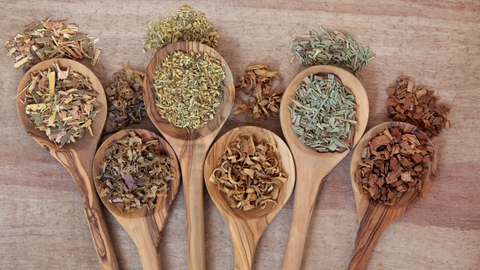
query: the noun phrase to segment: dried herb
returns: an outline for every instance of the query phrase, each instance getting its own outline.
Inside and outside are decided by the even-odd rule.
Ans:
[[[424,133],[417,132],[410,134],[402,132],[399,127],[392,127],[384,131],[370,141],[368,146],[362,151],[362,161],[359,166],[354,175],[354,179],[360,186],[365,194],[374,200],[387,205],[393,205],[398,197],[399,198],[409,190],[414,189],[420,190],[422,186],[422,178],[424,174],[428,172],[427,163],[432,161],[433,153],[433,146],[428,143],[428,139]]]
[[[204,13],[192,10],[188,5],[183,5],[174,16],[165,18],[158,22],[150,22],[150,23],[147,29],[147,33],[143,40],[143,51],[146,52],[147,50],[156,51],[171,43],[179,41],[196,41],[207,45],[213,48],[217,47],[219,35],[214,27],[206,18]]]
[[[26,26],[23,32],[15,35],[8,41],[6,41],[6,48],[9,52],[8,55],[15,58],[15,68],[22,68],[26,70],[38,63],[45,60],[56,58],[67,58],[75,60],[86,58],[92,59],[91,65],[95,66],[98,62],[101,51],[97,49],[94,55],[93,50],[93,44],[97,43],[99,39],[94,39],[87,34],[81,33],[77,24],[73,23],[67,23],[67,20],[53,21],[49,18],[44,21],[39,21],[33,22]]]
[[[58,65],[54,63],[52,69],[35,71],[30,74],[30,82],[23,91],[26,91],[25,98],[22,102],[25,106],[26,115],[35,126],[35,128],[46,132],[47,137],[58,145],[59,148],[63,147],[66,143],[75,142],[77,138],[82,138],[87,129],[93,137],[91,125],[99,110],[100,105],[97,101],[97,97],[98,93],[92,88],[91,82],[84,76],[69,68],[62,70]]]
[[[346,33],[336,30],[325,29],[319,26],[320,33],[310,29],[310,34],[302,35],[296,38],[292,43],[290,47],[294,53],[292,60],[296,58],[300,65],[330,65],[349,68],[358,77],[360,71],[366,66],[368,62],[375,58],[368,46],[364,47],[356,41],[356,38],[349,33]]]
[[[232,208],[248,211],[254,209],[264,209],[270,202],[275,204],[280,190],[287,179],[286,173],[281,172],[276,145],[269,142],[264,142],[256,143],[252,137],[237,137],[230,144],[224,152],[223,156],[217,161],[217,167],[210,176],[209,181],[213,182],[220,191],[224,193],[230,203]]]
[[[143,72],[131,69],[129,66],[122,66],[122,69],[114,74],[110,83],[105,87],[105,91],[108,101],[108,114],[105,132],[113,132],[121,129],[130,124],[139,123],[146,114],[145,106],[143,100],[143,82],[145,75]]]
[[[309,76],[305,77],[301,84],[297,87],[292,106],[287,106],[291,112],[292,127],[301,142],[320,153],[337,151],[342,152],[351,147],[355,126],[358,122],[355,120],[356,110],[355,98],[351,91],[344,86],[339,79],[332,74],[312,74]]]
[[[388,112],[390,116],[396,121],[406,122],[417,126],[422,130],[430,137],[439,135],[443,128],[450,129],[450,122],[447,118],[447,115],[450,110],[447,106],[444,105],[436,107],[437,98],[433,96],[434,91],[426,89],[423,85],[418,85],[416,86],[409,76],[402,76],[397,79],[397,86],[387,88],[388,98],[386,102]]]
[[[116,206],[121,212],[132,212],[136,209],[146,207],[150,210],[156,207],[156,197],[167,196],[169,181],[174,180],[175,174],[175,169],[172,165],[173,160],[169,156],[162,154],[158,140],[142,138],[134,132],[130,132],[127,136],[112,142],[105,151],[105,155],[100,165],[102,169],[102,174],[96,177],[100,192],[100,196],[105,198]]]
[[[209,121],[213,119],[223,99],[223,91],[225,75],[221,61],[206,52],[195,52],[191,51],[187,52],[177,51],[165,58],[162,64],[157,67],[154,77],[154,86],[156,98],[156,104],[157,110],[161,117],[177,127],[191,129],[196,129],[203,126]]]
[[[268,71],[269,66],[265,65],[257,65],[253,66],[246,67],[246,75],[239,78],[234,90],[243,92],[243,94],[247,96],[247,103],[243,103],[238,96],[235,100],[236,103],[240,104],[241,108],[235,111],[235,114],[247,114],[247,120],[249,116],[254,119],[262,118],[265,119],[268,117],[275,120],[279,120],[279,107],[284,90],[272,90],[272,84],[275,78],[280,81],[282,80],[278,75],[278,71]]]

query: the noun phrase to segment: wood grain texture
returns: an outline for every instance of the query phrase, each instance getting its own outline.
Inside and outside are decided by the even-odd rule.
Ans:
[[[295,167],[292,155],[286,143],[279,137],[272,132],[265,129],[253,126],[246,126],[233,129],[225,134],[214,143],[207,156],[205,163],[204,176],[205,184],[211,197],[218,209],[229,229],[232,241],[234,260],[234,270],[245,270],[252,269],[256,247],[260,238],[267,227],[283,207],[292,193],[295,183]],[[217,167],[217,162],[223,155],[225,150],[230,144],[234,140],[239,137],[250,137],[251,135],[256,142],[271,142],[275,144],[278,150],[277,157],[281,169],[287,176],[287,180],[280,190],[276,204],[269,204],[265,209],[261,210],[254,209],[246,212],[238,209],[231,208],[228,200],[209,179],[212,173]]]
[[[396,77],[402,74],[411,75],[416,82],[436,91],[440,101],[453,107],[449,117],[453,127],[433,140],[438,160],[438,173],[429,193],[379,237],[367,265],[367,269],[384,270],[478,269],[480,264],[480,182],[478,176],[480,165],[479,120],[475,112],[479,112],[480,52],[480,2],[476,0],[400,0],[396,1],[376,0],[357,1],[353,0],[312,0],[292,1],[288,0],[240,1],[229,0],[175,1],[140,0],[136,1],[50,1],[0,1],[0,39],[4,42],[33,20],[46,18],[63,19],[77,23],[82,31],[100,39],[96,46],[102,50],[99,66],[92,69],[104,86],[124,63],[144,72],[154,53],[142,53],[142,40],[149,22],[163,18],[184,4],[205,13],[208,20],[216,26],[220,35],[219,45],[216,49],[229,64],[235,79],[244,74],[245,65],[266,64],[278,71],[282,79],[277,89],[285,89],[293,78],[304,68],[291,61],[290,43],[294,37],[320,25],[353,32],[361,43],[370,45],[376,57],[365,69],[359,79],[367,92],[370,108],[368,129],[388,120],[384,106],[387,98],[386,88],[395,84]],[[13,98],[24,72],[13,68],[14,61],[3,51],[0,57],[0,79],[3,89],[0,93],[0,203],[0,269],[48,269],[52,270],[79,269],[99,269],[98,261],[75,185],[67,171],[47,151],[35,151],[39,146],[25,132],[18,119]],[[327,176],[319,193],[313,211],[303,259],[303,270],[348,269],[358,229],[358,218],[350,180],[350,153]],[[163,270],[186,270],[187,260],[186,216],[183,188],[180,188],[160,240]],[[206,257],[208,270],[233,269],[233,251],[228,228],[205,188],[204,195]],[[265,231],[257,246],[253,269],[280,269],[288,236],[293,208],[294,194]],[[127,270],[141,269],[141,262],[134,242],[110,213],[105,211],[120,268]],[[231,115],[218,135],[240,126],[253,125],[267,128],[283,138],[280,122],[271,120],[247,123],[244,115]],[[132,127],[156,131],[156,127],[146,118],[142,123]]]
[[[168,192],[166,197],[159,197],[156,201],[156,207],[151,210],[147,210],[147,208],[137,209],[132,213],[122,213],[116,206],[109,202],[104,198],[100,197],[103,203],[107,208],[123,227],[132,238],[137,247],[144,270],[161,270],[161,260],[159,252],[160,248],[160,236],[169,214],[169,211],[179,189],[181,181],[180,168],[177,158],[173,149],[165,140],[155,133],[142,129],[125,129],[117,132],[104,141],[97,151],[94,161],[93,172],[93,177],[97,191],[100,192],[99,188],[100,182],[95,178],[103,173],[101,163],[105,155],[105,151],[112,142],[126,136],[131,132],[135,132],[140,138],[154,139],[158,140],[161,153],[168,156],[174,160],[171,165],[176,172],[173,181],[168,183]]]
[[[423,175],[422,182],[422,186],[421,190],[410,189],[399,199],[391,206],[375,202],[362,192],[361,186],[354,181],[354,173],[359,167],[359,163],[362,162],[362,151],[368,145],[371,140],[386,129],[393,127],[399,127],[403,133],[420,134],[428,138],[421,130],[411,124],[398,122],[387,122],[378,125],[369,130],[361,139],[353,153],[350,168],[350,174],[352,186],[354,193],[358,217],[360,223],[354,250],[349,267],[350,270],[361,270],[365,268],[376,241],[382,232],[409,209],[416,204],[418,200],[426,195],[433,183],[437,167],[437,162],[436,151],[434,149],[432,162],[425,163],[424,166],[428,168],[428,172]],[[433,145],[429,139],[428,145]]]
[[[100,82],[90,69],[79,63],[68,59],[57,59],[45,61],[34,66],[24,75],[18,87],[18,96],[16,100],[17,113],[20,121],[28,134],[48,152],[60,162],[71,174],[75,182],[82,201],[85,213],[90,230],[100,263],[101,269],[118,269],[118,265],[106,222],[103,216],[102,210],[96,193],[94,192],[93,183],[91,176],[93,159],[106,119],[106,95]],[[64,148],[58,148],[57,145],[50,141],[44,131],[37,130],[33,124],[27,117],[25,111],[25,106],[20,100],[24,100],[26,92],[24,90],[31,80],[30,73],[40,70],[45,70],[53,67],[53,63],[57,63],[60,68],[64,70],[68,67],[73,70],[87,77],[91,83],[94,90],[99,94],[97,98],[101,109],[92,123],[93,136],[87,134],[76,142],[64,145]]]
[[[368,121],[369,111],[368,97],[362,85],[358,79],[346,70],[337,67],[327,66],[313,66],[302,71],[291,81],[283,96],[280,108],[280,119],[283,133],[295,159],[299,180],[296,187],[294,205],[291,225],[286,249],[282,265],[282,270],[297,270],[301,268],[302,260],[310,222],[318,191],[324,180],[326,175],[348,154],[349,150],[339,153],[335,152],[331,153],[319,153],[300,142],[292,128],[291,113],[287,106],[291,106],[296,90],[305,77],[310,76],[310,74],[334,74],[342,81],[343,85],[351,91],[355,97],[356,109],[356,118],[357,124],[354,129],[352,147],[359,141],[365,130]]]
[[[179,159],[182,172],[183,187],[185,194],[187,225],[188,269],[193,270],[206,270],[205,248],[204,210],[203,205],[203,166],[206,154],[213,141],[228,117],[233,107],[235,93],[232,74],[228,65],[219,53],[210,47],[196,42],[178,42],[166,46],[156,53],[149,64],[145,78],[144,85],[144,99],[147,112],[150,118],[157,128],[171,145],[175,151]],[[156,109],[155,93],[153,88],[154,76],[157,66],[161,64],[166,57],[176,51],[181,51],[208,52],[221,62],[226,76],[224,80],[223,97],[223,101],[213,119],[204,126],[194,130],[189,130],[177,127],[171,124],[166,120],[161,118]]]

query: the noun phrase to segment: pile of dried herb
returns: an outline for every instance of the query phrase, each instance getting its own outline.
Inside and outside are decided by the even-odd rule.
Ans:
[[[56,58],[67,58],[75,60],[86,58],[92,59],[91,64],[94,67],[98,62],[101,51],[98,48],[93,54],[93,44],[97,43],[99,39],[94,39],[87,34],[81,33],[77,24],[73,23],[67,23],[67,20],[55,21],[50,21],[49,17],[47,20],[33,22],[26,26],[23,32],[15,35],[8,41],[6,41],[6,48],[9,52],[8,55],[15,58],[14,68],[22,68],[26,70],[38,63],[45,60]]]
[[[87,129],[93,137],[92,122],[99,111],[100,104],[96,101],[98,93],[93,89],[91,84],[86,77],[69,68],[62,70],[55,62],[52,67],[47,70],[41,70],[30,73],[30,82],[23,91],[26,91],[25,99],[20,101],[25,104],[25,111],[27,116],[37,129],[45,131],[48,138],[58,144],[59,148],[63,147],[66,143],[75,142],[77,138],[82,138]]]
[[[146,52],[147,50],[156,51],[171,43],[179,41],[196,41],[207,45],[213,48],[217,47],[219,35],[214,27],[206,18],[204,13],[192,10],[188,5],[183,5],[174,16],[165,18],[158,22],[150,22],[150,23],[147,29],[147,33],[143,40],[143,51]]]
[[[422,186],[422,177],[428,170],[427,163],[432,161],[433,157],[433,146],[429,144],[426,134],[418,132],[411,134],[402,132],[399,127],[392,127],[379,134],[369,142],[369,145],[362,151],[362,161],[359,167],[355,172],[354,177],[355,181],[360,185],[364,193],[374,200],[387,205],[393,205],[398,197],[399,198],[410,189],[415,189],[420,190]]]
[[[443,128],[450,129],[450,122],[447,118],[447,115],[450,109],[444,105],[437,107],[435,103],[437,99],[433,96],[434,91],[426,89],[424,86],[420,85],[416,86],[409,76],[402,76],[397,79],[397,85],[387,89],[388,98],[386,102],[388,112],[390,116],[396,121],[406,122],[417,126],[422,130],[430,137],[439,135]]]
[[[262,142],[256,143],[252,137],[237,137],[228,147],[224,152],[223,156],[217,161],[217,167],[210,176],[209,181],[213,182],[220,191],[225,194],[232,208],[247,211],[254,209],[264,209],[269,202],[276,204],[279,191],[287,179],[286,174],[281,171],[277,155],[278,155],[276,145],[269,142]]]
[[[225,75],[221,61],[206,52],[188,52],[178,51],[164,58],[163,63],[158,66],[155,73],[153,86],[154,86],[156,98],[156,109],[161,117],[177,127],[191,129],[196,129],[202,127],[209,121],[213,119],[223,99],[223,91]]]
[[[102,169],[102,174],[96,177],[97,182],[100,190],[100,196],[105,198],[116,206],[121,212],[132,212],[145,206],[149,210],[155,208],[156,204],[156,198],[162,196],[167,196],[169,181],[174,180],[175,174],[175,169],[172,165],[173,160],[169,156],[163,155],[159,145],[159,141],[155,139],[148,139],[139,137],[136,133],[131,132],[126,136],[112,142],[105,151],[105,155],[103,160],[100,165]]]
[[[358,77],[360,71],[366,66],[368,62],[375,58],[368,46],[364,47],[356,41],[356,38],[349,33],[344,33],[337,30],[324,29],[320,26],[319,33],[312,29],[309,34],[298,36],[292,43],[290,47],[294,53],[292,60],[297,57],[299,64],[308,66],[313,65],[330,65],[349,68]]]
[[[269,66],[265,65],[257,65],[253,66],[246,67],[246,75],[239,78],[234,90],[243,92],[243,94],[247,96],[247,102],[243,103],[238,96],[235,100],[236,103],[240,104],[241,108],[235,111],[235,114],[247,114],[247,120],[249,116],[254,119],[262,118],[265,119],[268,117],[275,120],[279,120],[279,107],[284,90],[272,90],[272,84],[275,78],[280,81],[282,80],[278,75],[278,71],[268,71]]]
[[[122,66],[122,69],[114,74],[110,83],[105,87],[105,91],[108,101],[108,114],[105,132],[113,132],[121,129],[130,124],[139,123],[146,114],[145,107],[143,100],[143,82],[145,75],[143,72],[131,69],[129,66]]]
[[[295,133],[299,136],[299,140],[307,146],[321,153],[326,152],[342,152],[350,148],[352,143],[356,122],[355,118],[356,112],[355,98],[351,91],[344,86],[339,79],[332,74],[312,74],[304,79],[296,90],[292,106],[287,106],[291,112],[292,127]]]

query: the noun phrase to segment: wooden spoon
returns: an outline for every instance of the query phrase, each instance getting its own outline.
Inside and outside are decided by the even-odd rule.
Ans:
[[[158,139],[159,145],[163,152],[174,160],[172,166],[176,172],[175,179],[169,183],[169,187],[167,197],[159,197],[156,201],[156,207],[150,211],[145,207],[138,209],[131,213],[122,213],[114,204],[109,202],[104,198],[100,197],[103,203],[124,228],[134,241],[138,249],[143,269],[148,270],[161,270],[161,261],[159,251],[160,236],[169,213],[169,210],[175,198],[180,186],[181,180],[180,170],[177,158],[174,151],[167,142],[155,133],[142,129],[126,129],[118,132],[109,137],[99,148],[95,156],[93,171],[93,179],[102,174],[102,170],[101,163],[105,155],[105,151],[109,145],[115,140],[120,139],[126,136],[131,132],[135,132],[140,137],[150,139]],[[100,192],[99,188],[100,182],[95,180],[97,192]]]
[[[355,101],[358,106],[356,119],[358,123],[355,127],[352,147],[359,141],[366,127],[368,120],[369,107],[368,100],[365,90],[359,80],[346,70],[337,67],[329,66],[313,66],[299,73],[290,83],[283,96],[280,109],[281,126],[287,142],[295,159],[297,174],[297,182],[295,191],[293,212],[291,225],[286,249],[282,265],[282,270],[295,270],[301,268],[303,254],[309,226],[318,191],[328,173],[348,154],[348,150],[341,153],[319,153],[311,149],[299,141],[298,137],[292,129],[291,114],[287,106],[292,104],[295,94],[297,88],[305,77],[311,74],[324,73],[334,74],[339,77],[343,84],[352,91],[355,97]]]
[[[207,156],[205,164],[204,177],[207,188],[211,197],[229,228],[231,236],[234,255],[234,269],[239,270],[243,270],[252,269],[253,260],[257,244],[264,231],[282,208],[292,193],[295,183],[295,168],[292,155],[288,147],[282,139],[270,131],[259,127],[248,126],[233,129],[221,137],[212,147]],[[275,142],[278,150],[278,157],[281,168],[286,174],[288,178],[286,182],[282,187],[279,192],[276,205],[270,204],[263,210],[254,209],[246,212],[238,209],[231,208],[229,202],[224,194],[219,191],[215,185],[209,179],[213,171],[217,166],[217,162],[224,153],[225,150],[232,141],[239,136],[253,137],[256,142],[264,141]]]
[[[107,113],[107,103],[105,93],[100,82],[93,72],[85,66],[75,61],[67,59],[54,59],[41,62],[30,69],[23,77],[19,85],[18,90],[19,95],[16,99],[17,114],[26,132],[37,142],[63,165],[71,174],[76,184],[82,200],[89,227],[100,263],[102,269],[119,269],[108,230],[97,195],[94,190],[92,179],[92,164],[96,149],[101,136],[106,119]],[[30,74],[35,71],[48,69],[53,67],[53,63],[57,63],[61,68],[65,69],[69,67],[79,73],[86,76],[92,84],[94,90],[99,94],[97,100],[101,104],[101,108],[95,119],[92,122],[92,128],[94,136],[87,134],[76,142],[67,144],[62,148],[58,148],[53,142],[49,140],[44,131],[36,130],[34,125],[27,117],[25,113],[25,105],[19,100],[23,100],[25,96],[25,91],[23,91],[30,81]]]
[[[354,173],[357,170],[362,159],[361,155],[363,150],[374,137],[388,128],[398,126],[404,132],[417,134],[421,133],[424,137],[429,138],[424,133],[415,126],[407,123],[399,122],[387,122],[378,125],[366,132],[354,151],[352,156],[350,168],[351,183],[353,188],[359,221],[359,227],[355,247],[349,267],[350,270],[359,270],[364,269],[369,257],[380,234],[394,221],[401,216],[417,202],[421,198],[427,193],[433,182],[436,170],[437,162],[435,151],[433,153],[433,161],[425,164],[429,170],[422,178],[422,190],[409,190],[391,206],[381,204],[369,199],[367,195],[363,194],[361,189],[354,179]],[[428,144],[433,145],[429,139]]]
[[[232,74],[227,64],[220,54],[213,49],[197,42],[179,42],[168,45],[157,52],[149,64],[144,83],[144,98],[146,109],[150,118],[157,128],[174,149],[180,162],[185,198],[187,222],[187,235],[188,269],[205,270],[206,266],[205,253],[205,241],[203,195],[203,167],[206,154],[211,144],[228,117],[232,109],[235,94]],[[225,86],[223,90],[224,94],[224,98],[219,110],[215,115],[214,119],[210,120],[206,125],[198,129],[190,130],[179,128],[171,124],[166,120],[162,119],[156,110],[156,104],[155,95],[153,87],[153,79],[157,66],[162,63],[165,57],[176,51],[205,51],[210,53],[222,62],[226,77],[224,81]]]

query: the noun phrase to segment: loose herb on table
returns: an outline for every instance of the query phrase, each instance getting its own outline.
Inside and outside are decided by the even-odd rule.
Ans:
[[[98,63],[101,51],[97,49],[94,54],[93,45],[99,41],[93,38],[87,34],[80,32],[77,24],[73,23],[67,23],[67,20],[53,21],[49,18],[44,21],[39,21],[33,22],[26,26],[24,31],[15,35],[8,41],[6,41],[6,48],[8,51],[8,55],[15,58],[14,68],[22,68],[26,70],[38,63],[45,60],[56,58],[67,58],[75,60],[86,58],[91,59],[91,65],[95,67]]]
[[[349,68],[358,77],[360,71],[366,66],[368,62],[374,59],[374,55],[368,46],[364,47],[362,44],[358,43],[353,35],[336,30],[325,29],[320,26],[318,32],[312,29],[309,34],[299,36],[292,42],[290,48],[294,53],[292,61],[296,58],[300,65],[304,65],[308,66],[315,65],[330,65]]]
[[[206,52],[190,52],[177,51],[165,58],[162,64],[158,65],[155,73],[153,86],[155,90],[156,102],[156,108],[160,116],[179,128],[195,129],[200,128],[213,119],[220,106],[223,99],[223,91],[225,75],[221,61]]]
[[[146,52],[147,50],[156,51],[171,43],[179,41],[196,41],[214,48],[217,47],[219,36],[215,28],[206,18],[204,13],[192,10],[189,6],[185,5],[180,8],[174,16],[165,18],[158,22],[150,22],[146,35],[143,40],[143,51]]]
[[[270,202],[275,204],[280,190],[287,179],[286,175],[281,169],[278,158],[278,152],[275,144],[268,142],[257,142],[251,137],[237,137],[230,144],[224,152],[223,156],[217,161],[217,167],[212,173],[209,179],[227,198],[232,208],[247,211],[254,209],[264,209]]]
[[[66,143],[75,142],[77,138],[82,138],[87,129],[93,137],[92,122],[99,111],[100,106],[96,99],[98,94],[92,87],[92,85],[86,77],[69,68],[62,70],[55,62],[52,67],[47,70],[40,70],[32,72],[30,76],[30,82],[23,91],[26,91],[25,100],[21,100],[25,105],[25,111],[27,116],[37,129],[45,131],[48,138],[58,144],[61,149]]]
[[[114,204],[121,212],[132,212],[136,209],[140,209],[145,206],[150,210],[155,208],[157,198],[163,196],[167,196],[168,186],[170,181],[174,180],[175,174],[175,169],[172,165],[173,159],[163,154],[157,139],[150,139],[142,138],[134,132],[130,132],[127,136],[112,142],[105,151],[105,155],[100,165],[103,173],[95,178],[100,188],[100,196],[106,198],[109,202]]]
[[[362,161],[354,174],[354,178],[364,193],[377,202],[392,205],[410,189],[422,190],[422,177],[428,170],[427,163],[432,161],[433,153],[433,146],[429,144],[427,136],[423,133],[418,133],[410,134],[402,132],[398,126],[387,129],[371,140],[362,153]]]
[[[297,87],[292,105],[287,106],[291,112],[291,117],[292,127],[295,133],[299,136],[299,140],[307,146],[321,153],[326,152],[342,152],[351,147],[355,126],[358,122],[355,120],[356,110],[355,98],[351,91],[344,86],[333,74],[312,74],[309,76],[305,77],[301,84]]]
[[[246,75],[239,78],[235,88],[237,92],[241,91],[247,98],[247,102],[243,103],[239,97],[237,96],[235,100],[236,103],[240,104],[240,109],[236,110],[234,114],[247,114],[247,119],[250,118],[256,119],[261,118],[265,119],[268,117],[275,120],[279,120],[279,107],[284,90],[272,90],[272,84],[275,79],[281,81],[281,79],[278,75],[278,71],[268,71],[269,66],[265,65],[254,65],[246,68]]]
[[[430,137],[439,135],[443,128],[449,129],[451,128],[449,119],[447,121],[447,115],[450,110],[447,106],[443,105],[437,107],[436,104],[437,98],[433,96],[434,91],[426,89],[423,85],[418,85],[416,86],[409,76],[402,76],[397,79],[397,85],[387,89],[388,98],[386,102],[388,112],[391,117],[396,121],[406,122],[417,126],[422,130]]]
[[[129,66],[122,66],[121,70],[117,72],[112,76],[112,80],[105,88],[105,92],[107,96],[108,104],[108,115],[105,130],[107,133],[119,130],[130,124],[139,123],[146,114],[143,98],[143,82],[145,75],[143,72],[131,69]]]

